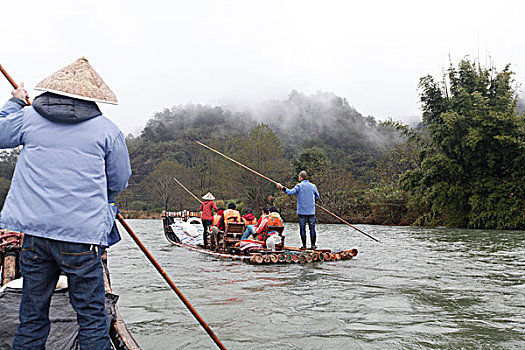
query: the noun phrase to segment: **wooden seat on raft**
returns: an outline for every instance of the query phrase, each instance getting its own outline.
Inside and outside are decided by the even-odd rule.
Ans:
[[[281,238],[281,242],[280,244],[276,244],[275,249],[278,250],[282,250],[284,246],[285,238],[284,233],[283,235],[284,227],[285,226],[268,226],[265,230],[264,236],[265,238],[264,240],[266,241],[267,236],[268,232],[270,232],[275,231]]]
[[[220,247],[222,252],[227,252],[234,248],[234,245],[238,242],[240,242],[242,236],[245,230],[245,223],[237,223],[233,222],[226,225],[226,230],[220,236],[222,237],[218,241],[217,248]]]

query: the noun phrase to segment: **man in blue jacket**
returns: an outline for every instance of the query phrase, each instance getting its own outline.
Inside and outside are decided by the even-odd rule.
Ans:
[[[302,245],[301,249],[306,249],[306,223],[308,223],[310,233],[311,249],[316,249],[315,212],[315,201],[320,197],[316,185],[309,182],[307,172],[302,170],[299,174],[299,183],[291,189],[288,189],[280,184],[277,184],[277,187],[289,195],[297,195],[297,211],[299,218],[300,235],[302,241]]]
[[[67,276],[71,304],[77,313],[80,349],[110,349],[109,324],[105,308],[105,295],[101,255],[102,249],[116,242],[110,238],[117,210],[113,203],[115,196],[125,189],[131,173],[128,152],[124,138],[118,127],[101,113],[95,102],[117,103],[115,96],[84,58],[43,80],[36,88],[46,92],[35,98],[32,106],[27,106],[24,100],[28,95],[22,87],[12,91],[13,97],[0,109],[0,148],[11,148],[23,146],[16,165],[10,189],[0,216],[0,227],[25,233],[20,260],[23,282],[23,291],[19,314],[20,321],[13,343],[13,349],[43,349],[50,330],[49,313],[50,300],[61,271]]]

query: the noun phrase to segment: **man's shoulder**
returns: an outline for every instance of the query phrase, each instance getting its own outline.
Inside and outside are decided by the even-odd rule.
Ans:
[[[316,188],[316,185],[307,180],[300,182],[300,185],[307,187]]]
[[[100,116],[90,119],[95,123],[96,123],[102,127],[106,130],[113,133],[121,133],[121,131],[119,127],[111,120],[105,116],[104,115],[100,115]]]

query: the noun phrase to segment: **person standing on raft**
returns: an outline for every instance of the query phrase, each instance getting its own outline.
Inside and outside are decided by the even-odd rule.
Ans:
[[[299,218],[300,235],[302,241],[302,245],[301,249],[306,249],[306,223],[308,223],[310,235],[311,249],[316,249],[315,212],[315,201],[320,197],[316,185],[309,182],[307,173],[304,170],[299,173],[299,183],[291,189],[288,189],[278,182],[277,188],[289,195],[297,195],[297,211]]]
[[[52,294],[62,271],[67,277],[70,301],[77,314],[79,348],[107,350],[112,348],[109,336],[109,320],[106,312],[103,268],[101,259],[104,249],[120,240],[114,223],[118,211],[113,198],[126,188],[131,172],[129,157],[124,136],[117,126],[100,112],[96,102],[117,104],[116,97],[84,57],[41,81],[34,89],[46,91],[35,98],[32,106],[27,106],[25,101],[27,94],[22,86],[12,92],[13,97],[0,109],[0,148],[12,148],[23,145],[16,166],[11,185],[0,216],[0,227],[25,233],[20,258],[20,263],[23,280],[22,298],[19,310],[19,324],[14,336],[13,349],[44,349],[50,330],[49,310]]]
[[[215,212],[218,212],[218,208],[214,201],[215,197],[209,192],[201,198],[205,201],[203,201],[200,207],[201,215],[201,219],[204,231],[203,232],[203,244],[206,249],[207,247],[207,239],[209,231],[208,228],[213,225],[213,214],[212,210],[215,210]]]

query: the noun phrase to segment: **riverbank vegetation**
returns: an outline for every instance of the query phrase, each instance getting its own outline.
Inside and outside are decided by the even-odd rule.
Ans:
[[[222,207],[233,201],[242,209],[251,208],[258,214],[261,207],[274,204],[280,208],[286,221],[295,221],[295,197],[287,197],[272,184],[195,143],[196,139],[290,188],[296,183],[299,170],[306,170],[321,193],[321,205],[354,223],[398,225],[439,225],[476,228],[525,229],[524,187],[525,171],[525,123],[512,73],[509,66],[498,72],[494,67],[484,68],[474,61],[462,60],[457,66],[451,65],[441,78],[426,76],[420,79],[419,90],[423,114],[421,123],[411,126],[391,121],[377,122],[373,116],[363,116],[344,98],[325,92],[308,95],[294,91],[283,101],[270,101],[251,109],[191,104],[175,106],[157,113],[149,120],[139,136],[127,136],[133,173],[129,186],[116,200],[120,208],[134,217],[143,217],[165,210],[198,209],[199,203],[173,181],[174,176],[199,197],[210,190]],[[14,152],[5,152],[0,159],[0,195],[5,196],[16,157]],[[335,222],[333,218],[318,212],[318,222]]]

